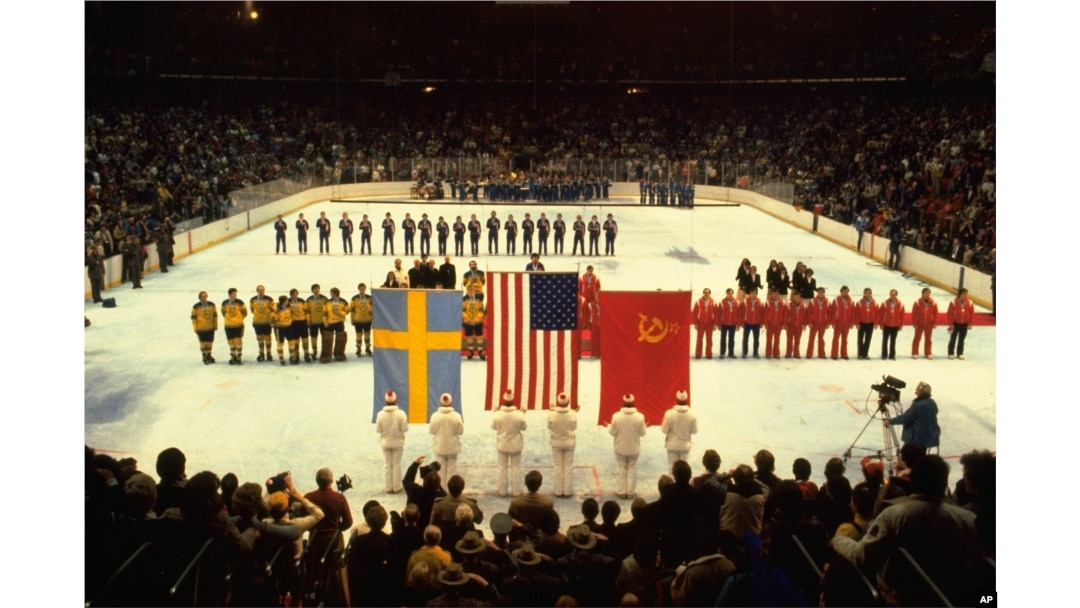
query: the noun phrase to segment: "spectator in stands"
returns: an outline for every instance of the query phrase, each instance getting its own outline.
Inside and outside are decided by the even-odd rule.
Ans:
[[[755,534],[760,534],[764,512],[765,496],[762,484],[758,483],[754,476],[754,470],[748,465],[740,464],[732,473],[734,483],[729,487],[720,517],[720,529],[733,534],[740,539],[745,531]]]
[[[530,470],[525,477],[525,485],[527,492],[511,500],[508,511],[509,515],[515,520],[523,525],[539,530],[548,512],[554,512],[554,501],[549,497],[538,492],[544,480],[542,474],[536,470]]]
[[[157,486],[157,499],[155,505],[155,512],[159,517],[168,508],[179,506],[181,497],[186,480],[186,457],[182,451],[174,447],[166,449],[159,453],[156,464],[156,471],[160,480]]]

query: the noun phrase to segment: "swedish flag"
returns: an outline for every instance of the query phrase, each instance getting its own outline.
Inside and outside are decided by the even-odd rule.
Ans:
[[[383,404],[383,397],[388,389],[397,392],[399,407],[406,412],[410,423],[426,423],[439,406],[441,393],[449,393],[453,399],[454,407],[460,413],[461,359],[461,292],[433,290],[375,289],[373,293],[374,372],[373,421]]]

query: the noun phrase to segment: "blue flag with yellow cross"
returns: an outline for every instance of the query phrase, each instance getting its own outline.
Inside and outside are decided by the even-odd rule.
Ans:
[[[373,421],[383,406],[385,393],[392,389],[398,396],[398,407],[406,412],[409,423],[427,423],[440,404],[440,396],[447,392],[453,399],[453,408],[460,413],[461,362],[462,294],[458,291],[406,289],[375,289],[372,294],[373,316],[374,370]]]

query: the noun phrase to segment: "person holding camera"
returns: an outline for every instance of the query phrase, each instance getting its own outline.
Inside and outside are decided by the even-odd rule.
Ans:
[[[407,497],[407,504],[413,504],[417,505],[421,522],[430,522],[433,505],[438,498],[447,496],[442,487],[441,477],[439,473],[442,465],[437,461],[428,466],[421,466],[426,457],[422,455],[415,459],[408,468],[402,481]],[[421,483],[416,483],[416,477],[419,470],[421,478]]]
[[[906,444],[910,443],[921,447],[924,451],[930,448],[939,446],[941,433],[937,418],[938,412],[938,407],[936,403],[931,397],[931,386],[924,382],[919,382],[915,389],[916,397],[907,411],[883,422],[885,426],[902,425],[901,441]]]
[[[294,484],[290,473],[286,472],[270,479],[267,484],[271,491],[268,501],[269,513],[272,520],[267,522],[282,525],[292,525],[300,529],[301,533],[313,530],[325,515],[322,509],[298,491]],[[299,559],[303,553],[304,543],[302,537],[298,537],[293,543],[294,548],[292,558]],[[290,507],[292,501],[300,502],[307,514],[299,517],[292,517]]]
[[[353,525],[353,519],[348,502],[343,492],[352,487],[351,480],[348,475],[343,475],[337,482],[337,492],[332,488],[333,474],[330,468],[324,467],[317,471],[316,476],[317,489],[306,494],[305,498],[322,510],[324,515],[310,536],[309,555],[315,557],[316,562],[324,554],[329,543],[336,538],[333,544],[334,566],[338,593],[346,606],[350,606],[347,580],[347,572],[344,566],[343,557],[345,546],[345,537]]]

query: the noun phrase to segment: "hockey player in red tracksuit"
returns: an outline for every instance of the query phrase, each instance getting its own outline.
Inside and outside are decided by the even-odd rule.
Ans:
[[[920,340],[925,336],[924,343],[924,354],[927,359],[933,359],[932,348],[932,334],[936,324],[936,318],[938,314],[938,308],[936,303],[930,296],[931,290],[925,287],[922,291],[922,297],[913,303],[912,311],[912,320],[914,332],[914,338],[912,344],[912,358],[917,359]]]
[[[871,288],[865,288],[861,299],[856,302],[856,314],[855,319],[858,324],[857,347],[859,359],[869,359],[869,350],[872,340],[873,331],[877,325],[878,306],[872,295]]]
[[[839,356],[846,360],[848,359],[847,342],[850,329],[855,322],[855,304],[849,293],[849,289],[846,285],[841,287],[841,294],[833,300],[830,306],[830,322],[833,327],[833,333],[831,353],[831,358],[835,360]]]
[[[949,329],[950,335],[948,347],[948,355],[951,360],[954,356],[954,351],[956,357],[962,360],[964,359],[964,342],[974,314],[974,305],[968,297],[968,290],[963,288],[958,291],[957,298],[950,302],[947,314],[951,324]]]
[[[585,273],[579,279],[579,296],[580,300],[579,315],[580,324],[582,329],[586,328],[590,329],[591,351],[594,358],[599,357],[600,349],[600,314],[598,300],[601,287],[599,277],[593,273],[593,265],[588,265]]]
[[[816,296],[808,302],[809,314],[809,325],[810,329],[807,350],[807,358],[813,358],[815,350],[816,341],[819,359],[826,359],[824,333],[830,322],[830,303],[825,294],[825,288],[819,286],[816,290]]]
[[[882,359],[895,360],[895,344],[898,333],[903,324],[905,309],[904,305],[897,299],[898,292],[894,288],[890,293],[890,297],[879,306],[879,325],[883,328],[882,345]]]
[[[734,298],[734,289],[728,288],[724,299],[719,302],[717,308],[717,320],[720,327],[720,337],[719,358],[723,358],[725,354],[729,358],[735,358],[734,348],[735,346],[734,337],[736,330],[742,325],[742,318],[740,314],[740,303]]]
[[[711,290],[707,288],[703,290],[703,296],[695,303],[692,311],[693,321],[697,331],[697,337],[695,353],[695,358],[701,359],[702,354],[702,340],[705,339],[706,347],[706,358],[712,358],[712,334],[715,328],[717,314],[715,301],[711,297]]]
[[[787,306],[776,291],[770,289],[767,302],[765,303],[764,320],[766,331],[766,359],[773,358],[779,358],[780,333],[787,320]]]
[[[759,358],[759,341],[760,327],[764,320],[765,310],[765,304],[757,297],[757,291],[755,287],[750,293],[739,305],[739,313],[743,329],[742,358],[746,358],[748,353],[748,343],[750,334],[753,334],[753,358]]]
[[[793,293],[791,301],[787,304],[786,341],[786,347],[785,358],[800,358],[800,345],[803,328],[808,324],[809,316],[809,309],[798,293]]]

